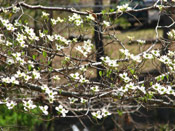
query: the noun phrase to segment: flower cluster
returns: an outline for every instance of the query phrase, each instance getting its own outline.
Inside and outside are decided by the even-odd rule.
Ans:
[[[85,17],[89,20],[90,20],[94,21],[95,19],[93,15],[91,14],[89,14],[89,15]]]
[[[76,51],[77,50],[82,53],[86,58],[89,52],[90,53],[93,47],[93,43],[92,45],[91,40],[87,40],[86,42],[85,40],[83,46],[80,46],[76,47]]]
[[[12,5],[13,7],[12,12],[15,13],[19,12],[20,10],[20,8],[14,5]]]
[[[129,50],[125,49],[120,49],[120,52],[124,54],[127,58],[131,58],[132,60],[138,62],[139,64],[142,60],[140,55],[135,55],[130,53]]]
[[[22,78],[26,81],[27,81],[32,78],[32,77],[23,72],[22,73],[19,69],[16,74],[14,76],[17,78]]]
[[[129,4],[123,4],[125,5],[121,5],[117,6],[117,11],[120,12],[124,12],[128,10],[131,10],[133,8],[129,7]]]
[[[144,86],[141,86],[137,85],[137,86],[133,84],[135,83],[131,82],[127,84],[126,85],[119,88],[118,89],[117,91],[116,89],[116,94],[121,96],[125,95],[123,94],[127,92],[130,90],[139,90],[145,94],[146,94],[146,91]]]
[[[50,14],[43,11],[42,12],[42,16],[40,17],[44,18],[48,18],[49,15]]]
[[[93,117],[94,117],[98,119],[103,119],[101,118],[106,117],[112,114],[106,109],[104,108],[101,110],[96,111],[98,112],[93,112],[91,113]]]
[[[24,48],[29,47],[27,46],[29,45],[25,44],[25,40],[28,38],[24,35],[19,33],[17,35],[17,39],[16,39],[18,43],[19,43],[22,48]]]
[[[86,83],[90,81],[88,80],[81,75],[77,72],[75,73],[71,73],[70,75],[73,80],[79,80],[80,83]]]
[[[131,81],[131,79],[127,76],[129,75],[125,72],[118,75],[125,81],[123,82],[127,83]]]
[[[3,26],[5,26],[7,30],[12,32],[16,30],[17,28],[14,27],[13,24],[12,24],[8,21],[10,20],[4,19],[1,17],[0,16],[0,20]]]
[[[69,16],[69,20],[70,22],[74,22],[74,23],[76,26],[80,26],[83,22],[83,21],[80,15],[79,15],[75,13],[74,12],[73,16]]]
[[[55,25],[59,22],[62,23],[64,20],[59,17],[56,18],[58,19],[51,19],[52,24]]]
[[[110,57],[106,56],[107,57],[102,57],[100,58],[105,64],[106,65],[110,67],[118,67],[120,65],[118,65],[116,60],[111,60]]]
[[[60,35],[56,34],[54,35],[54,39],[60,43],[61,44],[65,45],[69,45],[71,42],[71,40],[68,40],[64,37]]]
[[[39,39],[38,35],[37,37],[34,31],[35,30],[26,26],[24,26],[25,28],[25,32],[28,36],[28,37],[31,41],[35,40],[38,41]]]
[[[16,84],[17,84],[18,86],[19,82],[16,78],[17,77],[12,76],[10,77],[4,77],[2,78],[2,82],[9,84],[9,83]]]
[[[153,85],[152,84],[152,88],[158,92],[158,93],[162,95],[165,94],[171,94],[175,96],[175,92],[172,88],[171,86],[166,86],[168,87],[163,86],[158,83],[157,83]]]
[[[48,89],[50,88],[46,85],[44,85],[40,87],[42,88],[41,89],[48,95],[48,99],[50,103],[54,103],[53,102],[55,99],[55,95],[58,93],[53,91],[54,90]]]
[[[169,37],[170,38],[174,40],[175,38],[175,30],[173,28],[172,30],[167,33],[167,34]]]
[[[6,104],[7,108],[9,109],[13,109],[17,104],[15,101],[9,100],[9,98],[4,99],[6,100],[0,101],[0,104]]]
[[[145,44],[147,42],[144,40],[137,40],[137,42],[141,45]]]

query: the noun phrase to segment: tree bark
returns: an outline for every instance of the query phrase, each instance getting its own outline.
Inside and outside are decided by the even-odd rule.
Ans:
[[[95,23],[94,30],[94,38],[96,50],[96,60],[97,62],[101,62],[101,59],[99,59],[103,56],[104,56],[103,40],[103,37],[101,31],[102,33],[102,25],[99,23],[102,22],[102,16],[97,16],[97,23]],[[102,7],[99,5],[103,5],[102,0],[94,0],[94,6],[95,4],[94,10],[93,8],[94,13],[98,13],[102,11]],[[101,79],[101,75],[100,77],[99,73],[103,67],[100,65],[99,64],[97,71],[97,80],[100,81]]]

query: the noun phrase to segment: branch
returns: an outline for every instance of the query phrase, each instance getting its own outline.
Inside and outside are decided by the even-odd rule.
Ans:
[[[73,13],[76,13],[80,15],[89,15],[89,12],[79,11],[77,11],[77,10],[73,8],[57,7],[53,7],[38,5],[30,5],[24,2],[20,2],[13,5],[20,6],[30,9],[35,9],[33,10],[37,9],[44,10],[61,11]],[[134,9],[128,10],[125,12],[140,12],[154,9],[158,9],[159,8],[155,6],[157,5],[152,5],[154,6],[151,6],[139,9]],[[123,12],[115,12],[107,13],[103,13],[99,12],[101,13],[95,13],[93,14],[101,16],[104,15],[109,15],[109,16],[117,14],[121,14]],[[3,12],[4,9],[6,10],[10,10],[14,7],[12,6],[9,7],[3,8],[0,9],[0,13]],[[175,7],[175,6],[163,6],[163,9],[167,9],[171,8],[174,9]]]

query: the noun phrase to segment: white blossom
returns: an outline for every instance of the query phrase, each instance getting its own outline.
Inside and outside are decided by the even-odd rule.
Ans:
[[[100,110],[96,112],[93,112],[91,113],[93,117],[100,119],[102,119],[102,115]]]
[[[59,106],[55,108],[58,112],[62,114],[63,117],[66,117],[67,112],[68,114],[68,110],[67,110],[61,105],[59,105]]]
[[[73,97],[68,97],[70,104],[74,104],[77,100],[78,102],[78,99]]]
[[[100,91],[99,88],[99,86],[94,86],[90,88],[92,91],[96,92]]]
[[[9,109],[13,109],[15,105],[16,107],[17,103],[13,101],[8,101],[7,100],[6,105],[8,108]]]
[[[48,111],[46,110],[48,110],[48,106],[46,105],[44,106],[39,106],[40,110],[46,115],[48,115]]]
[[[30,99],[27,101],[23,100],[24,111],[25,110],[26,111],[36,108],[36,105],[34,105],[32,100]]]

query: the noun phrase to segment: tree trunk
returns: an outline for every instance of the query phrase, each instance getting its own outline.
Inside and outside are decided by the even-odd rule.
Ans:
[[[95,23],[94,30],[94,38],[96,49],[96,60],[97,62],[101,62],[101,59],[100,59],[103,55],[104,57],[104,55],[103,40],[102,42],[103,38],[102,33],[101,34],[102,29],[102,25],[101,27],[100,22],[102,22],[102,16],[97,16],[97,23]],[[98,13],[102,11],[102,7],[103,3],[102,5],[102,0],[94,0],[94,6],[95,4],[94,10],[93,8],[94,13]],[[101,75],[100,77],[99,73],[103,68],[102,66],[98,66],[97,73],[97,80],[100,81],[101,79]]]

